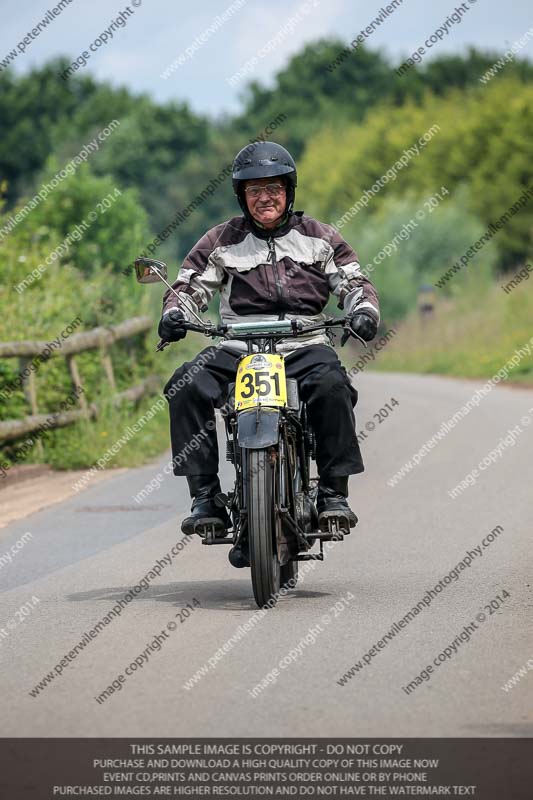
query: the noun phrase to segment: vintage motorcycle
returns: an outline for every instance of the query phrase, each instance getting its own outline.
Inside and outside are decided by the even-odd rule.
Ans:
[[[226,456],[235,468],[235,485],[231,492],[217,495],[216,503],[227,508],[232,524],[226,535],[220,536],[213,521],[208,520],[194,529],[206,545],[236,544],[247,537],[254,597],[259,607],[276,603],[281,587],[295,588],[298,577],[298,562],[324,559],[324,541],[341,540],[351,531],[347,517],[334,511],[323,516],[320,530],[315,504],[319,477],[311,477],[311,462],[315,456],[315,438],[309,424],[306,404],[299,399],[297,380],[285,378],[284,357],[276,351],[276,342],[286,337],[297,337],[313,331],[344,327],[343,344],[350,335],[359,338],[347,329],[345,318],[329,318],[317,324],[305,325],[299,320],[284,320],[218,325],[202,320],[193,310],[188,308],[199,324],[186,322],[184,328],[212,337],[237,339],[246,342],[247,352],[239,359],[235,383],[230,384],[225,409]],[[134,262],[138,283],[164,282],[171,291],[165,262],[140,257]],[[169,343],[161,340],[156,349],[163,350]],[[319,551],[309,552],[318,543]]]

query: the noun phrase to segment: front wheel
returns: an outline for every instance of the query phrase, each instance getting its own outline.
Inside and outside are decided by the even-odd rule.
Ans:
[[[277,479],[277,450],[271,447],[266,449],[248,450],[246,461],[246,501],[251,572],[254,597],[258,606],[273,605],[277,602],[280,585],[280,567],[277,554],[276,543],[277,518],[275,509],[279,494],[279,483]]]

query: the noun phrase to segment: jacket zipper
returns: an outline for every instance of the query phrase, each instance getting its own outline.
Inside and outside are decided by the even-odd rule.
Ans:
[[[285,304],[285,300],[284,296],[278,268],[275,247],[274,238],[270,237],[267,241],[269,250],[269,259],[272,264],[274,275],[278,299],[282,309]]]

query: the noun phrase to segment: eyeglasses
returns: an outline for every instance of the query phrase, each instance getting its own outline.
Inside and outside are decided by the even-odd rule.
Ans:
[[[266,191],[269,197],[277,197],[281,194],[284,189],[284,186],[278,183],[272,183],[261,186],[255,185],[246,187],[245,191],[249,197],[253,198],[257,198],[261,195],[263,191]]]

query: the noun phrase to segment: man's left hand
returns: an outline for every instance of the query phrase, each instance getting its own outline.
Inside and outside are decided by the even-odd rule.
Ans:
[[[376,335],[378,327],[377,323],[373,316],[365,312],[362,311],[354,313],[350,320],[350,327],[353,332],[367,342],[371,341]]]

